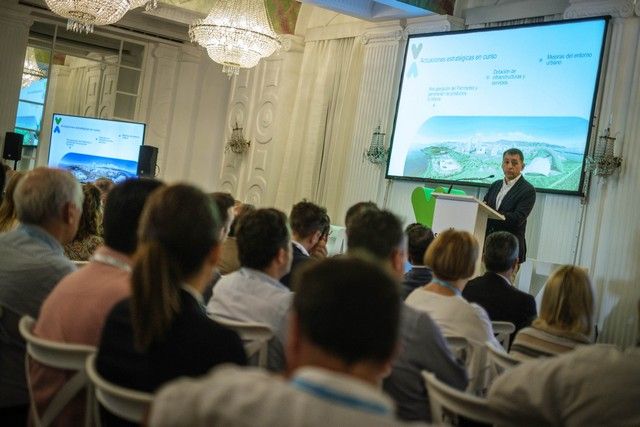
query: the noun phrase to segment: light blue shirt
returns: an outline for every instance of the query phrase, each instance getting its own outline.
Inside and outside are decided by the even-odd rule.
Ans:
[[[29,403],[29,399],[24,374],[24,348],[15,323],[22,315],[29,315],[37,319],[41,305],[52,289],[62,278],[76,269],[74,264],[65,256],[63,248],[57,240],[43,229],[37,226],[22,224],[15,230],[0,235],[0,304],[4,309],[0,330],[0,373],[0,406],[10,406]]]
[[[239,270],[228,275],[223,276],[215,285],[212,296],[207,306],[207,313],[211,318],[220,317],[241,322],[254,322],[266,324],[271,328],[278,342],[270,345],[269,358],[269,368],[277,371],[284,368],[284,359],[283,346],[286,340],[287,328],[287,318],[293,293],[276,279],[260,271],[244,267]]]

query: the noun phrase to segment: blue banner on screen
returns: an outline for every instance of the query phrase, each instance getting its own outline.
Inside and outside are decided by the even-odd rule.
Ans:
[[[137,123],[99,119],[58,114],[53,114],[48,166],[63,168],[72,172],[80,182],[92,182],[101,177],[105,177],[117,182],[136,176],[139,148],[144,143],[145,124]]]
[[[501,164],[503,150],[514,147],[523,151],[526,165],[523,174],[538,190],[579,194],[582,186],[584,162],[589,140],[607,24],[607,18],[590,19],[486,30],[411,36],[408,41],[386,177],[442,182],[488,184],[502,176]],[[476,179],[495,174],[493,179]]]

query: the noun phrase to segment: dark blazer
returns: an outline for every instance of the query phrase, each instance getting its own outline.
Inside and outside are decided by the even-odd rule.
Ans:
[[[504,278],[493,272],[487,272],[482,276],[478,277],[469,281],[463,291],[462,295],[467,301],[478,304],[486,310],[491,321],[507,321],[513,323],[516,328],[516,332],[521,329],[530,325],[531,321],[535,318],[537,314],[535,300],[533,296],[527,293],[521,291],[508,283]]]
[[[502,186],[503,179],[495,181],[490,187],[484,198],[485,203],[506,217],[504,221],[496,220],[488,220],[486,234],[487,236],[492,233],[498,231],[507,231],[515,235],[519,242],[519,263],[525,262],[526,258],[526,247],[525,234],[528,214],[532,211],[536,198],[536,193],[533,186],[522,176],[520,178],[508,192],[503,199],[499,209],[496,209],[496,198]]]
[[[291,268],[290,272],[286,275],[281,278],[280,282],[288,288],[291,289],[291,282],[292,276],[297,269],[301,266],[307,261],[310,260],[310,256],[305,255],[296,245],[292,245],[293,249],[293,256]]]
[[[405,300],[411,292],[417,288],[425,285],[431,282],[432,278],[432,270],[424,265],[420,267],[413,267],[407,272],[404,275],[402,283],[402,290],[401,288],[402,299]]]
[[[217,364],[229,362],[241,365],[246,365],[246,355],[241,341],[236,333],[218,324],[207,317],[204,307],[187,291],[180,290],[181,309],[174,319],[164,340],[153,343],[144,353],[134,349],[130,304],[130,299],[123,300],[114,307],[107,318],[102,334],[96,365],[98,372],[107,380],[122,386],[151,393],[165,383],[180,376],[196,377],[204,374]]]

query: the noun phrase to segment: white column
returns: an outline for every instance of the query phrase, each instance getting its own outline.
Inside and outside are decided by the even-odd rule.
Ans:
[[[6,131],[14,130],[18,102],[21,86],[21,81],[28,38],[29,30],[32,20],[27,10],[16,4],[3,5],[0,9],[0,57],[2,61],[0,67],[0,139],[4,145],[4,135]]]

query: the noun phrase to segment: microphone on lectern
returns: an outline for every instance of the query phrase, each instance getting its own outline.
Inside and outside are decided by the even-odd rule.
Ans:
[[[487,179],[496,177],[495,176],[495,174],[493,174],[483,177],[476,177],[466,178],[462,178],[456,181],[481,181]],[[446,194],[450,194],[451,191],[453,186],[453,182],[448,188]]]

